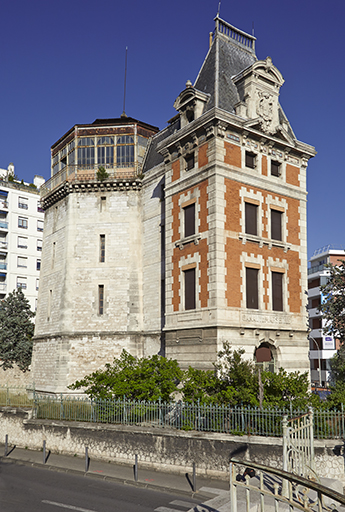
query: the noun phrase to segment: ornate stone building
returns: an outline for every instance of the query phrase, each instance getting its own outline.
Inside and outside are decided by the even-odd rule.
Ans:
[[[72,381],[118,356],[123,347],[138,355],[159,352],[177,359],[183,367],[211,368],[217,352],[226,340],[236,347],[244,347],[247,357],[268,368],[308,371],[307,295],[306,171],[309,158],[315,155],[315,148],[297,140],[279,102],[279,93],[284,79],[269,57],[258,61],[255,52],[255,39],[217,17],[210,48],[194,85],[189,81],[174,103],[177,114],[163,131],[131,119],[98,120],[91,125],[77,125],[52,147],[53,175],[41,194],[46,211],[40,290],[33,365],[35,384],[40,390],[64,392]],[[110,175],[102,182],[96,176],[100,164]]]

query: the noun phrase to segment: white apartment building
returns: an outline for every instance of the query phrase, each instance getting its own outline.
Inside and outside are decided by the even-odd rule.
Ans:
[[[45,181],[43,177],[36,175],[32,184],[12,180],[14,175],[14,165],[10,164],[7,169],[0,169],[0,301],[16,288],[21,287],[30,304],[32,310],[36,311],[40,272],[44,217],[44,213],[40,203],[39,188]]]
[[[329,245],[316,250],[310,260],[310,266],[308,269],[308,303],[310,332],[309,336],[310,344],[310,350],[309,354],[311,374],[311,380],[313,384],[324,386],[328,386],[330,375],[330,359],[335,355],[339,345],[339,341],[332,336],[323,332],[326,321],[318,310],[324,299],[319,286],[326,285],[329,275],[329,271],[325,264],[337,264],[340,260],[345,259],[345,250]]]

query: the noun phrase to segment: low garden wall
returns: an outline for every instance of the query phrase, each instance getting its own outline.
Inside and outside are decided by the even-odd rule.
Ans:
[[[135,455],[138,455],[139,467],[148,467],[162,471],[184,473],[192,469],[193,461],[196,465],[197,473],[227,479],[230,458],[244,459],[282,469],[282,439],[273,437],[243,436],[205,432],[181,431],[159,428],[130,426],[32,419],[32,410],[7,407],[1,407],[0,412],[0,442],[4,443],[7,434],[10,447],[14,445],[18,447],[32,449],[41,449],[45,439],[46,449],[54,453],[58,453],[83,456],[87,445],[90,458],[103,460],[130,465],[134,463]],[[314,440],[316,473],[321,477],[335,478],[345,483],[343,440]]]

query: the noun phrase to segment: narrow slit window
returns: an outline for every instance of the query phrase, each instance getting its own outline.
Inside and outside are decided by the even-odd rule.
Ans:
[[[98,288],[98,311],[99,315],[103,315],[104,311],[104,285],[99,285]]]
[[[105,262],[105,236],[106,235],[102,234],[100,236],[100,262]]]

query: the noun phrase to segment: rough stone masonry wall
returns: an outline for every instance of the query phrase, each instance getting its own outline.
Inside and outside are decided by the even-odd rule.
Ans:
[[[197,473],[224,479],[228,478],[229,459],[233,457],[244,459],[274,467],[282,468],[282,438],[250,436],[233,436],[224,434],[176,431],[164,429],[126,426],[31,419],[31,411],[22,409],[0,408],[0,442],[4,442],[7,433],[10,445],[30,449],[41,449],[45,439],[48,450],[54,453],[85,455],[85,445],[91,458],[102,459],[130,465],[134,463],[135,454],[138,455],[139,467],[149,467],[162,471],[184,473],[191,470],[193,462],[196,462]],[[315,440],[315,459],[316,471],[320,477],[333,478],[345,483],[343,442],[339,440],[331,440],[321,441]]]

